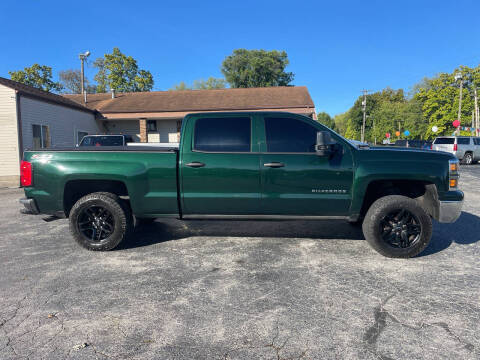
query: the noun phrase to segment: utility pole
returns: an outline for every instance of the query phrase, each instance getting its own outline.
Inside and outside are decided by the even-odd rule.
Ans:
[[[463,82],[463,77],[461,73],[457,73],[454,78],[455,78],[456,82],[458,80],[460,80],[460,87],[459,100],[459,104],[458,115],[457,119],[461,124],[461,108],[462,100]],[[458,136],[460,132],[460,125],[459,125],[456,130],[455,132]]]
[[[479,118],[478,99],[477,88],[475,84],[473,84],[474,88],[474,117],[473,128],[476,129],[479,127]],[[478,136],[478,134],[477,130],[474,130],[475,134],[475,136]]]
[[[367,97],[368,90],[363,89],[362,91],[363,95],[362,107],[363,113],[363,120],[361,132],[361,142],[364,142],[365,140],[365,135],[366,117],[366,106],[367,100],[366,95]]]
[[[84,71],[84,62],[90,54],[90,51],[87,50],[85,53],[81,54],[79,54],[79,57],[81,61],[81,94],[84,95],[85,90]]]

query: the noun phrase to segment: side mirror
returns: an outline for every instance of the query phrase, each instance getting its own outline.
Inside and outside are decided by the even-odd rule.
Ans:
[[[317,132],[317,138],[315,148],[317,155],[322,156],[330,156],[334,151],[334,145],[335,143],[331,137],[330,132],[326,131],[319,131],[321,132]]]

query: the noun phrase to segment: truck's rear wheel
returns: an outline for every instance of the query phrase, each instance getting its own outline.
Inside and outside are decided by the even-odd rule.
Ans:
[[[69,215],[70,223],[70,230],[77,243],[88,250],[102,251],[111,250],[120,244],[129,234],[133,226],[132,216],[130,211],[115,194],[98,192],[89,194],[79,199],[72,208]]]
[[[414,200],[405,196],[393,195],[389,195],[376,200],[371,206],[367,212],[363,225],[363,232],[366,239],[369,243],[376,251],[385,256],[395,258],[408,258],[416,256],[424,250],[429,244],[432,234],[432,223],[430,217],[420,205]]]

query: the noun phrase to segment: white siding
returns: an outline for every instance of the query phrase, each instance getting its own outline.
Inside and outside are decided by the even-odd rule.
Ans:
[[[103,133],[98,124],[93,113],[83,111],[43,101],[21,96],[20,101],[20,107],[22,127],[23,148],[32,148],[33,144],[32,124],[49,126],[51,142],[51,146],[75,146],[77,142],[77,131],[83,131],[92,134]]]
[[[140,133],[139,120],[120,120],[116,121],[108,121],[105,123],[109,134],[119,134],[132,135],[135,142],[140,142]]]
[[[7,177],[19,176],[19,152],[16,107],[16,93],[13,89],[0,85],[0,177]]]

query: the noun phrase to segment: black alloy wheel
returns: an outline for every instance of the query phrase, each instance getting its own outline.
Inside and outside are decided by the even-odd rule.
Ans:
[[[115,220],[110,211],[104,207],[95,205],[84,208],[78,218],[78,231],[85,237],[87,241],[94,243],[100,243],[107,238],[114,232],[115,226]]]
[[[393,211],[382,218],[380,222],[380,228],[382,239],[389,245],[395,248],[407,248],[412,246],[418,242],[421,236],[421,232],[422,230],[420,222],[414,214],[405,209],[400,209],[402,210]]]

